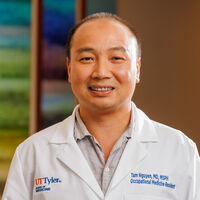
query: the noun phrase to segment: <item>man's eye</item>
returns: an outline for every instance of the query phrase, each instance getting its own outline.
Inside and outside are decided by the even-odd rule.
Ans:
[[[93,60],[92,57],[84,57],[79,60],[81,61],[92,61]]]
[[[122,57],[112,57],[112,60],[117,60],[115,61],[120,60],[124,60],[124,58]]]
[[[123,60],[123,58],[121,57],[112,57],[112,60]]]

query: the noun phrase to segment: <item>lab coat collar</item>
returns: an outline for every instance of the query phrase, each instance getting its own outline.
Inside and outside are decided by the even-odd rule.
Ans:
[[[59,144],[70,143],[74,142],[74,131],[75,115],[76,110],[79,109],[79,105],[77,105],[74,109],[74,110],[71,116],[70,116],[63,121],[59,123],[55,132],[52,136],[49,141],[50,144]]]
[[[132,101],[132,107],[133,113],[135,116],[135,123],[133,131],[132,129],[132,134],[133,138],[134,138],[138,141],[146,143],[151,142],[158,142],[158,135],[154,126],[153,121],[148,118],[144,112],[137,108],[135,104]]]
[[[75,116],[75,112],[79,107],[78,105],[74,110],[72,115],[58,125],[57,129],[52,138],[50,139],[49,144],[60,144],[58,147],[57,155],[57,159],[63,163],[69,168],[83,180],[87,183],[90,188],[102,199],[104,195],[87,161],[83,155],[81,151],[74,138],[74,130]]]
[[[111,190],[126,176],[140,164],[148,154],[145,143],[154,143],[158,141],[158,137],[152,121],[140,110],[132,103],[133,114],[135,115],[135,123],[134,128],[132,131],[132,138],[128,142],[124,151],[121,158],[115,173],[110,184],[107,193]],[[64,146],[62,145],[57,154],[57,159],[63,163],[75,173],[83,179],[88,185],[100,198],[105,197],[89,166],[74,138],[75,111],[80,107],[78,105],[74,110],[73,114],[65,120],[59,124],[56,131],[53,135],[49,142],[51,144],[64,144]]]
[[[106,194],[109,194],[110,190],[113,188],[125,177],[133,171],[138,168],[139,164],[148,156],[148,152],[147,148],[146,143],[154,143],[158,142],[158,136],[152,121],[140,110],[136,107],[134,103],[132,103],[132,112],[135,116],[134,117],[135,126],[132,130],[132,136],[130,140],[128,141],[118,165],[114,175],[109,186]]]
[[[134,118],[134,128],[132,131],[132,137],[136,139],[141,142],[158,142],[158,136],[152,121],[146,116],[144,112],[137,108],[135,104],[132,101],[132,114],[135,115]],[[59,123],[56,131],[53,135],[49,142],[50,143],[55,143],[59,144],[70,143],[75,140],[74,139],[74,133],[75,113],[78,108],[79,109],[79,105],[77,105],[74,110],[71,116]]]

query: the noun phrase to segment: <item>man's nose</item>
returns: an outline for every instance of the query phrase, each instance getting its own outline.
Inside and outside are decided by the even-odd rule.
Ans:
[[[92,78],[95,79],[104,79],[108,78],[107,79],[111,78],[111,69],[109,63],[106,59],[102,58],[100,59],[98,59],[95,64],[94,67],[93,71],[91,75]]]

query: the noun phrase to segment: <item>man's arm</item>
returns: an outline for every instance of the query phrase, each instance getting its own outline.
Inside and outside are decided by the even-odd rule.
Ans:
[[[22,164],[21,164],[18,152],[18,150],[16,150],[16,151],[11,164],[7,180],[4,190],[2,198],[2,200],[29,200],[30,198],[30,194],[28,194],[28,191],[27,186],[25,182],[23,171],[23,167],[27,167],[25,166],[22,167]]]
[[[200,159],[197,147],[196,146],[195,144],[194,151],[194,152],[191,164],[190,163],[190,167],[188,167],[191,174],[192,180],[192,182],[190,190],[189,199],[194,200],[200,200]]]
[[[197,148],[195,150],[195,161],[194,165],[196,166],[196,173],[194,173],[194,176],[196,176],[196,180],[195,181],[196,183],[195,192],[196,190],[195,195],[197,197],[193,198],[196,200],[200,200],[200,159]]]

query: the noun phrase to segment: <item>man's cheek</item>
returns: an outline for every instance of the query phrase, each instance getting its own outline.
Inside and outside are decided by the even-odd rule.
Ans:
[[[128,71],[124,70],[119,70],[117,73],[118,80],[123,83],[124,81],[124,83],[127,82],[132,82],[133,80],[134,78],[135,80],[135,73],[131,72],[133,71],[127,70]]]

